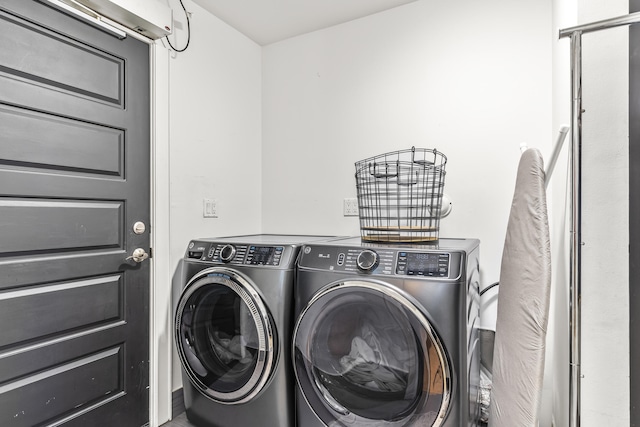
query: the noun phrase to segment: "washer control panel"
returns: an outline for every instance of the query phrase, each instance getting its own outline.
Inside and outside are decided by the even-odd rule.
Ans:
[[[224,244],[191,241],[186,254],[186,258],[210,262],[234,265],[278,266],[280,266],[283,256],[285,250],[285,246],[249,245],[242,244],[240,245],[226,243]]]
[[[447,252],[435,250],[422,250],[418,247],[407,250],[376,247],[369,248],[314,245],[304,246],[299,265],[308,268],[359,274],[393,275],[431,277],[435,278],[454,279],[460,275],[462,252]]]

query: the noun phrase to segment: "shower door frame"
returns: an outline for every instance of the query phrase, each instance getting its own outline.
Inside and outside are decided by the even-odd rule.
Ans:
[[[571,115],[572,133],[570,153],[571,163],[571,234],[570,257],[570,312],[569,316],[570,324],[570,403],[569,427],[580,427],[581,331],[581,245],[582,238],[581,211],[582,118],[582,34],[623,26],[632,26],[640,22],[640,11],[626,15],[560,30],[559,38],[571,38],[571,86],[572,108]],[[635,291],[632,287],[630,278],[629,295],[630,324],[629,328],[630,360],[640,353],[640,337],[635,337],[640,330],[635,321],[634,307],[640,308],[640,291]],[[640,127],[633,127],[633,116],[640,116],[640,107],[636,108],[630,102],[629,157],[630,166],[635,158],[640,160],[640,150],[634,150],[632,142],[640,139]],[[633,169],[630,167],[629,189],[630,219],[635,213],[640,214],[640,196],[634,196],[636,187],[632,178]],[[634,403],[634,398],[640,394],[640,370],[630,363],[630,401]],[[630,244],[629,278],[634,277],[634,273],[640,273],[640,261],[636,267],[633,259],[640,259],[640,251],[634,250],[634,245]],[[630,220],[629,229],[630,242],[638,241],[634,237],[640,238],[640,227],[635,227]],[[630,100],[634,95],[640,98],[640,86],[634,86],[630,78]],[[640,408],[636,407],[632,403],[630,407],[630,420],[638,419]],[[630,10],[640,10],[640,0],[630,0]],[[633,40],[630,36],[630,72],[633,65],[632,58]],[[640,58],[636,64],[640,70]]]

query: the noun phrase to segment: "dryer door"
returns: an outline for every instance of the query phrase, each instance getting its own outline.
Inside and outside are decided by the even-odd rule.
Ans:
[[[235,271],[223,268],[210,268],[198,273],[185,287],[178,303],[175,320],[175,329],[177,348],[183,368],[194,385],[205,395],[218,402],[233,404],[246,402],[260,392],[274,368],[275,328],[267,310],[253,284]]]
[[[385,283],[370,281],[347,281],[327,286],[312,299],[298,318],[293,337],[293,354],[297,381],[306,401],[319,418],[327,425],[366,426],[402,426],[414,423],[421,426],[440,426],[445,419],[450,400],[451,375],[448,358],[439,338],[425,315],[412,300],[396,288]]]

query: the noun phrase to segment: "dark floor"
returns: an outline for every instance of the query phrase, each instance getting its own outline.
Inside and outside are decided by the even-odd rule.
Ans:
[[[183,413],[178,416],[172,420],[162,425],[161,427],[196,427],[188,421],[187,417],[186,417],[185,413]],[[481,422],[480,426],[486,426],[488,424],[482,423]]]
[[[188,421],[187,417],[186,417],[185,413],[183,413],[178,416],[172,420],[162,425],[161,427],[196,427]],[[482,427],[486,427],[487,424],[481,422],[480,426]]]
[[[181,414],[170,421],[162,425],[161,427],[195,427],[194,425],[189,422],[185,414],[186,413]]]

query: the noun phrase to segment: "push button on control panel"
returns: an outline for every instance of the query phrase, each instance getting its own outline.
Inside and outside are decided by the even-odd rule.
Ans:
[[[280,261],[282,257],[283,249],[283,247],[276,247],[275,250],[271,264],[275,266],[279,265]]]
[[[399,252],[398,255],[398,259],[396,273],[399,274],[406,274],[407,260],[407,253],[405,252]]]

